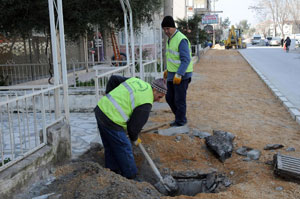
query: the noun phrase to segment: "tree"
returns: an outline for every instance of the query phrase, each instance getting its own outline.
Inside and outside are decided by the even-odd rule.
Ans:
[[[300,7],[300,0],[287,0],[288,4],[288,10],[294,22],[294,24],[296,24],[300,29],[300,11],[299,13]]]
[[[227,29],[228,29],[231,23],[231,22],[227,16],[224,20],[224,22],[223,20],[221,24],[222,28]]]
[[[63,5],[65,32],[68,37],[73,39],[85,34],[93,29],[92,25],[98,25],[103,30],[109,28],[121,29],[124,25],[123,11],[119,0],[91,0],[87,1],[77,0],[64,0]],[[1,32],[8,36],[16,36],[29,37],[32,31],[45,31],[49,32],[49,21],[48,0],[0,0],[0,32]],[[152,22],[152,17],[154,12],[158,11],[162,4],[162,0],[147,0],[149,1],[130,0],[133,16],[133,21],[135,26],[142,22]]]
[[[235,25],[237,29],[241,29],[242,30],[244,35],[249,35],[249,31],[251,26],[250,22],[249,24],[247,20],[242,20],[237,24]]]
[[[186,35],[186,36],[192,44],[197,44],[197,43],[198,38],[200,43],[201,43],[205,41],[207,36],[205,32],[206,31],[200,30],[199,24],[201,21],[201,17],[197,15],[194,15],[192,18],[188,19],[179,19],[175,21],[177,23],[177,27],[182,33]]]
[[[275,36],[277,36],[276,30],[278,26],[279,27],[283,36],[284,36],[283,27],[289,17],[288,6],[288,0],[260,0],[258,3],[258,5],[253,7],[257,12],[258,14],[262,14],[266,16],[267,20],[268,18],[271,19],[273,21],[274,25]]]

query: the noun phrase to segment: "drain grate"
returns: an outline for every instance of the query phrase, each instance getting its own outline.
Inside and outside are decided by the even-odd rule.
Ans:
[[[273,158],[274,168],[274,173],[284,178],[290,179],[291,180],[295,180],[299,182],[300,182],[300,159],[298,158],[293,157],[284,155],[282,155],[278,153],[279,154],[275,154]]]

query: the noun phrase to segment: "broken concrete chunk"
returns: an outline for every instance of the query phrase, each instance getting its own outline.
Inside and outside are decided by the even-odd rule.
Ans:
[[[243,156],[247,156],[247,153],[252,150],[254,149],[249,147],[243,146],[239,148],[236,150],[236,153]]]
[[[209,136],[211,136],[211,134],[207,132],[202,132],[197,129],[193,129],[192,134],[193,136],[198,137],[201,139],[203,139]]]
[[[235,135],[231,134],[233,133],[217,130],[213,130],[213,134],[215,135],[219,135],[225,137],[223,138],[229,139],[233,141],[235,139]]]
[[[228,132],[220,131],[213,131],[213,136],[206,137],[205,139],[207,147],[210,150],[215,154],[217,155],[218,159],[222,162],[231,157],[233,149],[233,140],[235,137],[234,135]]]
[[[251,160],[251,158],[247,157],[242,160],[246,162],[252,161]]]
[[[271,150],[283,148],[284,146],[280,144],[267,144],[264,148],[264,150]]]
[[[291,147],[289,147],[285,150],[289,152],[294,152],[295,150],[295,148]]]
[[[254,149],[252,150],[247,153],[247,157],[251,159],[252,160],[258,160],[260,158],[261,152],[258,150]]]
[[[184,134],[189,133],[189,128],[186,126],[180,126],[178,127],[173,127],[166,129],[160,129],[158,130],[158,134],[167,136],[171,136],[180,134]]]

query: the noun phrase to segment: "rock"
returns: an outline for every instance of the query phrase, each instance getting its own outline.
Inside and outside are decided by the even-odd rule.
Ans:
[[[247,157],[242,160],[248,162],[251,161],[251,158]]]
[[[228,138],[232,140],[232,142],[235,138],[235,135],[231,134],[233,133],[223,131],[215,130],[213,130],[213,134],[216,135],[225,136],[227,140],[227,138]]]
[[[48,193],[50,194],[46,194],[39,196],[31,198],[33,199],[48,199],[49,197],[50,196],[56,194],[54,193]]]
[[[245,156],[247,156],[247,153],[252,150],[254,149],[249,147],[243,146],[239,148],[238,148],[235,152],[240,155]]]
[[[223,182],[223,183],[225,187],[229,187],[232,183],[228,178],[225,178]]]
[[[264,163],[268,165],[273,165],[273,160],[269,160]]]
[[[264,148],[264,150],[268,150],[277,149],[283,148],[284,146],[280,144],[267,144]]]
[[[220,131],[213,131],[213,135],[205,138],[206,144],[208,149],[214,153],[221,162],[223,162],[227,159],[231,157],[233,149],[233,140],[235,137],[234,135],[228,132]]]
[[[158,130],[158,134],[167,136],[171,136],[181,134],[185,134],[189,133],[189,130],[188,126],[180,126],[178,127],[173,127],[166,129],[160,129]]]
[[[181,136],[176,136],[176,137],[175,141],[178,142],[180,142],[181,138]]]
[[[291,147],[289,147],[285,150],[289,152],[294,152],[295,150],[295,148]]]
[[[103,145],[99,144],[101,143],[95,142],[91,142],[90,144],[90,148],[91,150],[95,150],[100,151],[104,148]]]
[[[203,139],[209,136],[211,136],[211,134],[207,132],[202,132],[197,129],[193,129],[192,134],[193,136],[198,137],[201,139]]]
[[[258,150],[254,149],[252,150],[247,153],[247,157],[251,159],[252,160],[258,160],[260,158],[261,152]]]

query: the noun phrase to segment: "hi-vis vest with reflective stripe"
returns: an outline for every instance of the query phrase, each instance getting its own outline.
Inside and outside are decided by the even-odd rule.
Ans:
[[[102,111],[110,120],[126,129],[127,129],[127,122],[132,114],[135,107],[148,103],[153,104],[154,97],[151,85],[137,78],[128,79],[99,100],[98,105]]]
[[[181,62],[180,60],[179,51],[179,45],[182,39],[186,39],[188,42],[190,52],[190,56],[191,60],[186,71],[187,72],[192,72],[193,70],[192,56],[191,52],[191,48],[190,43],[186,36],[179,31],[177,31],[177,32],[171,39],[169,43],[169,45],[167,41],[166,48],[167,67],[167,70],[170,72],[177,72]]]

